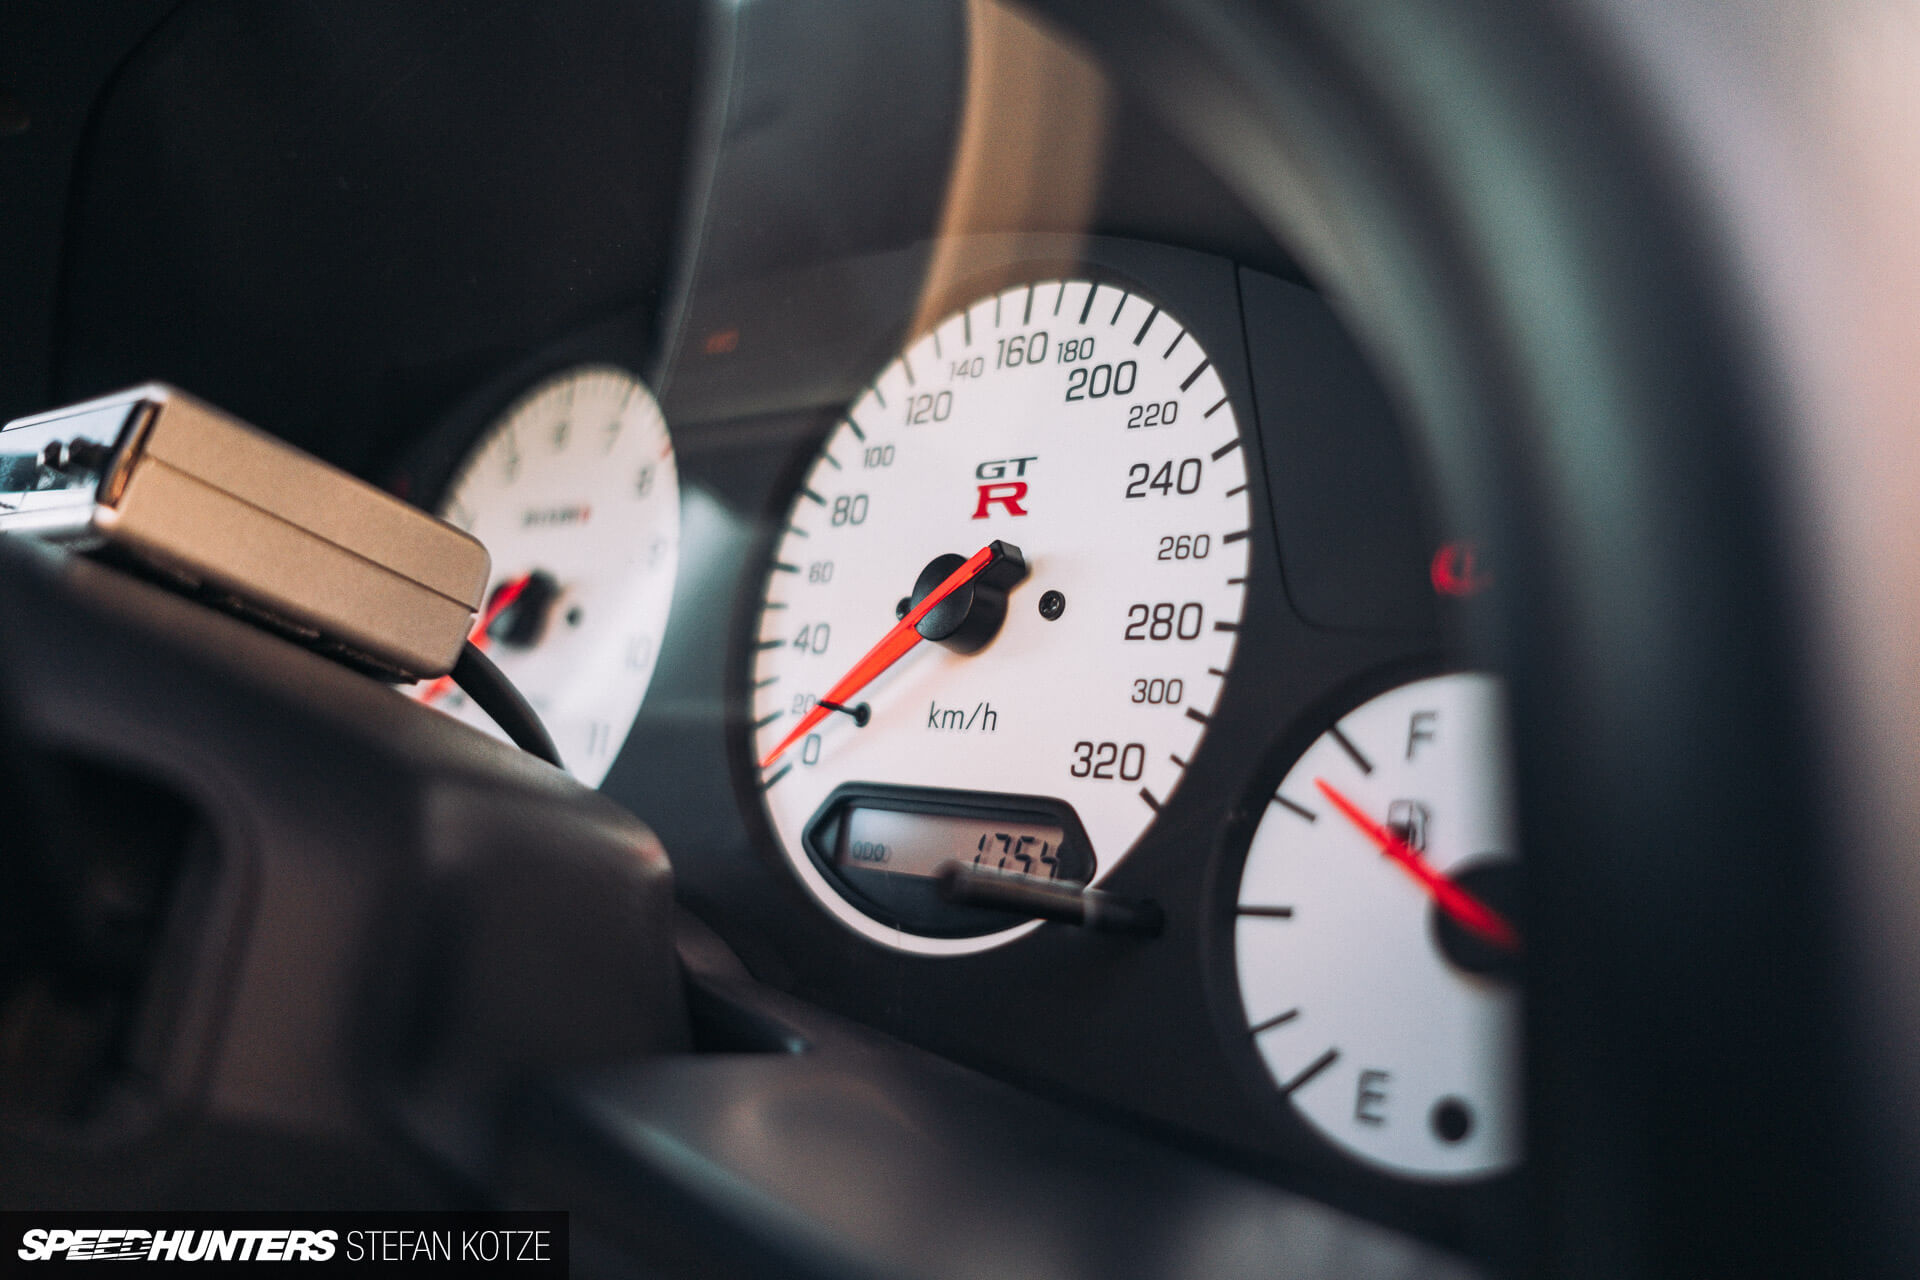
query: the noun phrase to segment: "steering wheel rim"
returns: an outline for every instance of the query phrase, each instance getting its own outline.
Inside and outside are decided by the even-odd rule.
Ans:
[[[1799,510],[1779,444],[1787,404],[1766,376],[1735,266],[1714,241],[1708,216],[1594,29],[1570,22],[1568,9],[1491,0],[1476,4],[1159,0],[1124,18],[1086,0],[1057,0],[1042,9],[1097,51],[1123,88],[1151,101],[1308,267],[1397,394],[1446,510],[1496,549],[1503,585],[1490,634],[1471,638],[1510,681],[1530,897],[1528,1049],[1532,1255],[1546,1274],[1618,1277],[1855,1273],[1912,1256],[1911,1227],[1864,1192],[1881,1152],[1856,1120],[1864,1035],[1841,1020],[1843,919],[1834,780],[1819,743],[1807,595],[1793,571]]]

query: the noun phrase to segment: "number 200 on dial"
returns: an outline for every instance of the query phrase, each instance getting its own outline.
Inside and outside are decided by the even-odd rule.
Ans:
[[[844,784],[945,789],[990,807],[998,794],[1070,804],[1092,849],[1096,882],[1122,859],[1177,788],[1204,733],[1230,663],[1242,610],[1250,523],[1246,460],[1234,411],[1209,354],[1175,316],[1126,288],[1082,279],[1021,285],[950,315],[886,367],[831,432],[794,498],[767,580],[751,669],[753,745],[771,823],[798,875],[828,910],[854,931],[900,949],[940,955],[976,951],[1009,940],[1032,925],[973,937],[932,936],[876,918],[807,855],[802,836],[831,793]],[[1018,547],[1029,573],[1007,591],[1005,618],[972,653],[923,641],[858,692],[856,706],[830,715],[790,743],[796,726],[895,624],[917,582],[939,556],[968,557],[996,540]]]

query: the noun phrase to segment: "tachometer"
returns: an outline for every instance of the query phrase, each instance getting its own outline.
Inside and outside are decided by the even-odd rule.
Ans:
[[[801,878],[833,915],[866,937],[911,951],[945,955],[980,950],[1016,935],[1020,921],[940,906],[934,872],[951,859],[1065,881],[1096,881],[1122,859],[1173,794],[1201,739],[1229,667],[1242,610],[1251,515],[1239,424],[1219,372],[1190,331],[1151,299],[1117,286],[1079,278],[1019,286],[949,316],[888,365],[835,427],[798,490],[775,550],[756,633],[751,677],[754,751],[772,827]]]
[[[529,390],[488,429],[451,485],[440,514],[479,538],[491,553],[495,577],[475,639],[539,711],[570,771],[589,786],[601,782],[624,741],[650,681],[670,608],[677,569],[680,516],[675,458],[664,418],[648,388],[615,366],[587,365],[561,372]],[[418,696],[497,735],[494,724],[445,680],[420,687]]]

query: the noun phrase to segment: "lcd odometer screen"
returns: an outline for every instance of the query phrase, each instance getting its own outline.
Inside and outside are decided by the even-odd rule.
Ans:
[[[1062,828],[1043,824],[854,806],[847,809],[836,859],[839,866],[931,878],[942,864],[954,861],[1052,879],[1060,878],[1059,855],[1064,837]]]

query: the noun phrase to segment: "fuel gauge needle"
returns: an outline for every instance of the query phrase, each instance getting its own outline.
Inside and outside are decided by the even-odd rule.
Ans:
[[[830,714],[837,706],[849,706],[859,692],[923,640],[917,626],[938,604],[989,569],[996,559],[996,544],[990,544],[973,554],[918,603],[824,695],[788,735],[759,762],[764,770]]]
[[[1399,864],[1417,880],[1443,912],[1462,927],[1492,945],[1515,954],[1521,950],[1521,936],[1503,916],[1431,866],[1406,841],[1375,820],[1324,779],[1316,778],[1314,783],[1329,801],[1388,857]]]

